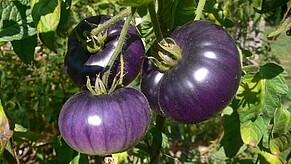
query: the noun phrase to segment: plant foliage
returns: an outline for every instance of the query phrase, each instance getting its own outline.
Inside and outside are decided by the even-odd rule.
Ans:
[[[0,0],[0,135],[0,163],[70,163],[75,164],[82,163],[103,162],[105,158],[113,159],[120,163],[148,163],[154,158],[154,152],[160,155],[159,162],[164,163],[172,163],[176,162],[187,163],[291,163],[291,108],[283,105],[283,97],[291,93],[285,80],[288,75],[278,61],[276,54],[271,54],[270,45],[268,38],[263,39],[264,27],[264,22],[273,22],[277,18],[277,30],[268,34],[269,39],[277,37],[282,34],[290,32],[290,17],[288,13],[291,6],[289,0],[242,0],[238,1],[224,0],[207,0],[204,5],[201,19],[210,20],[223,27],[232,35],[241,53],[243,69],[243,74],[239,88],[235,97],[230,104],[221,114],[201,123],[193,125],[182,125],[166,119],[162,123],[152,119],[152,125],[143,139],[137,146],[125,152],[107,157],[89,156],[76,152],[65,143],[58,132],[57,119],[63,104],[70,96],[80,90],[74,86],[65,73],[63,63],[68,36],[75,25],[86,17],[96,15],[116,15],[128,6],[132,6],[136,10],[133,21],[145,43],[146,51],[150,48],[155,40],[155,29],[149,9],[149,5],[154,4],[162,32],[164,37],[169,36],[172,31],[182,25],[192,20],[197,16],[196,11],[201,0],[160,0],[152,1],[132,0],[126,1],[94,0],[90,1],[74,0]],[[131,85],[138,88],[139,83],[138,79]]]

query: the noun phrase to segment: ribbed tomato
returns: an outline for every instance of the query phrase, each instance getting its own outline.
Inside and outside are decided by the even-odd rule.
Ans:
[[[121,152],[126,150],[137,144],[147,131],[150,121],[151,115],[148,101],[142,93],[132,88],[121,88],[110,94],[103,94],[96,96],[89,91],[82,91],[68,99],[68,100],[64,105],[59,116],[59,126],[60,132],[65,141],[74,149],[79,152],[92,155],[106,155]]]
[[[196,123],[207,119],[216,113],[220,111],[230,103],[238,88],[242,71],[241,69],[240,56],[234,41],[228,33],[221,27],[209,21],[202,20],[190,22],[175,30],[171,35],[171,37],[181,49],[181,60],[172,68],[165,72],[161,72],[148,61],[144,66],[141,88],[143,92],[149,100],[152,109],[178,122],[185,123]]]

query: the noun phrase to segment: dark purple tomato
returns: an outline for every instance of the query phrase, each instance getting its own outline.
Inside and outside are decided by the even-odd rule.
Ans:
[[[143,66],[142,80],[141,85],[141,91],[144,93],[148,100],[150,104],[151,109],[159,114],[163,115],[162,114],[162,110],[161,112],[158,102],[158,93],[160,85],[161,80],[164,74],[165,73],[160,72],[149,59],[145,59]],[[150,55],[148,51],[147,55]]]
[[[80,41],[79,37],[84,40],[86,40],[83,34],[85,32],[91,32],[94,28],[91,24],[99,25],[103,23],[111,18],[110,16],[99,16],[101,15],[87,18],[81,21],[72,31],[68,41],[68,50],[65,57],[65,68],[70,77],[77,86],[81,87],[85,85],[87,80],[86,75],[90,77],[92,84],[95,82],[96,74],[102,73],[102,72],[107,65],[116,47],[124,22],[123,20],[120,21],[110,26],[107,30],[107,37],[104,44],[103,48],[99,52],[95,53],[91,53],[85,49]],[[138,74],[141,68],[144,57],[144,47],[139,35],[135,27],[131,25],[128,30],[125,41],[123,45],[122,53],[124,60],[124,71],[123,84],[126,85],[133,81]],[[116,74],[120,72],[120,61],[118,57],[112,69],[109,81],[112,81]],[[105,34],[104,30],[101,34]]]
[[[80,152],[91,155],[106,155],[121,152],[127,150],[139,142],[146,132],[150,122],[151,115],[148,101],[142,93],[132,88],[121,88],[110,94],[105,94],[97,96],[88,91],[84,91],[80,92],[68,99],[68,100],[64,105],[59,116],[59,126],[60,132],[67,144],[77,151]]]
[[[231,36],[221,27],[209,21],[200,20],[190,22],[177,29],[171,34],[171,38],[174,39],[177,44],[181,49],[182,58],[178,64],[164,73],[158,71],[158,69],[150,64],[144,64],[143,77],[141,87],[142,91],[148,99],[152,109],[178,122],[185,123],[196,123],[207,119],[224,108],[230,103],[238,88],[241,76],[241,69],[240,56],[237,48]]]

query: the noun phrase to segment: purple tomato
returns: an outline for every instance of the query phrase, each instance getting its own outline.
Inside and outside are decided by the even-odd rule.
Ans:
[[[73,30],[68,40],[68,49],[65,58],[65,67],[66,71],[70,77],[77,86],[81,87],[85,85],[87,80],[86,76],[89,76],[93,85],[95,83],[96,75],[103,72],[109,61],[116,47],[124,22],[124,20],[119,21],[111,26],[106,30],[102,32],[104,36],[107,31],[107,36],[105,40],[104,45],[100,51],[96,53],[90,53],[87,49],[82,46],[82,42],[79,40],[86,40],[86,37],[84,35],[85,32],[90,32],[98,25],[102,24],[111,18],[110,16],[99,16],[101,15],[87,18],[81,21]],[[133,81],[140,71],[143,62],[144,56],[144,46],[136,29],[134,26],[130,25],[126,37],[125,41],[123,44],[122,54],[124,59],[124,71],[123,84],[127,85]],[[113,67],[109,78],[109,82],[112,82],[116,74],[120,73],[120,61],[118,57]],[[91,25],[95,23],[95,26]]]
[[[153,110],[170,118],[175,121],[188,124],[191,123],[196,123],[207,119],[227,106],[233,98],[238,88],[240,81],[242,69],[241,70],[240,56],[237,48],[231,36],[221,27],[209,21],[201,20],[190,22],[177,29],[171,34],[171,38],[174,39],[177,44],[181,49],[181,60],[172,68],[165,72],[161,72],[147,60],[144,68],[141,86],[142,92],[146,95]]]
[[[121,88],[110,94],[93,95],[90,91],[82,91],[69,98],[62,108],[59,117],[59,126],[60,132],[66,143],[79,152],[91,155],[106,155],[125,151],[134,146],[140,141],[145,134],[150,123],[151,115],[148,101],[142,93],[132,88]]]

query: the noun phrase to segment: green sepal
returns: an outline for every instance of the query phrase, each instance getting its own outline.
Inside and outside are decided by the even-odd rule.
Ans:
[[[120,56],[121,68],[122,68],[120,72],[116,74],[110,87],[107,88],[109,88],[108,92],[106,86],[102,80],[102,78],[100,74],[96,75],[95,86],[93,87],[90,81],[90,77],[88,75],[87,77],[87,81],[86,86],[89,91],[94,95],[109,94],[113,93],[117,88],[122,87],[123,87],[123,83],[122,85],[124,74],[124,61],[122,53]]]
[[[94,54],[100,51],[104,47],[106,39],[107,39],[108,34],[107,30],[104,34],[100,33],[98,35],[94,36],[88,31],[84,31],[83,34],[83,36],[87,39],[83,39],[76,31],[76,36],[79,42],[81,42],[83,48],[87,50],[90,53]]]
[[[164,72],[175,66],[181,59],[181,50],[180,48],[172,38],[165,38],[160,42],[155,45],[151,50],[152,57],[148,57],[152,62],[160,71]]]
[[[167,38],[163,39],[159,44],[158,42],[159,48],[159,55],[162,59],[163,57],[161,56],[167,56],[166,58],[167,60],[167,57],[171,58],[176,63],[180,61],[181,57],[181,50],[180,48],[172,38]]]
[[[170,66],[169,66],[165,63],[161,61],[160,61],[154,57],[146,57],[160,70],[158,71],[165,72],[170,69]]]

